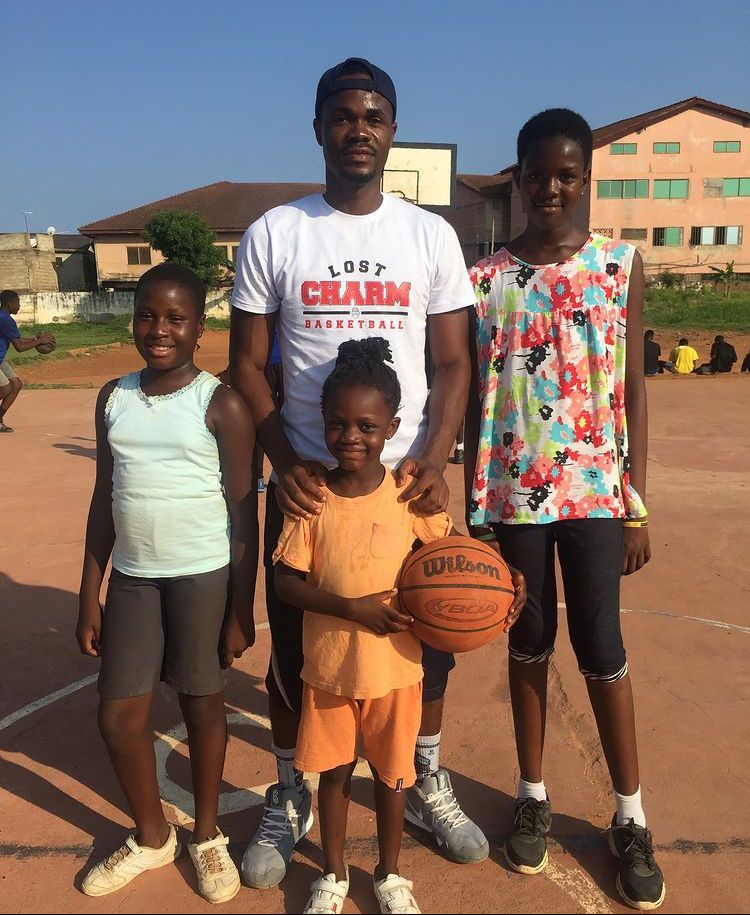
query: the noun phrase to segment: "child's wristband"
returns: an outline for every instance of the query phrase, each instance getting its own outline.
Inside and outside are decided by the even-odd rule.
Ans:
[[[491,530],[484,530],[481,534],[474,535],[473,538],[483,542],[489,542],[496,541],[496,537],[495,533]]]

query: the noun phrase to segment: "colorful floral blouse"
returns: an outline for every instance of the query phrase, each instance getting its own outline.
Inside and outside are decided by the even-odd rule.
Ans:
[[[635,247],[594,234],[564,263],[534,266],[522,261],[503,248],[470,270],[477,297],[477,336],[481,413],[478,454],[471,504],[471,523],[545,523],[568,519],[638,517],[646,513],[639,496],[629,484],[627,435],[624,398],[627,291]]]

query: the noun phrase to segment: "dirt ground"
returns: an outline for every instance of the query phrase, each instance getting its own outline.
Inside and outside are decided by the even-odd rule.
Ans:
[[[750,376],[648,378],[650,429],[649,496],[653,560],[643,571],[623,582],[622,619],[636,702],[644,802],[668,888],[663,913],[750,912],[744,877],[750,865],[750,666],[750,586],[748,575],[750,496],[748,477]],[[87,386],[76,390],[24,390],[11,415],[15,433],[0,437],[0,454],[5,472],[3,549],[0,561],[0,637],[2,665],[0,705],[0,913],[190,913],[207,911],[186,854],[173,866],[142,876],[120,893],[94,901],[77,889],[88,865],[120,844],[130,820],[96,728],[96,662],[78,655],[73,634],[85,519],[94,474],[93,389],[140,364],[132,349],[124,347],[74,359],[29,365],[22,374],[29,382]],[[562,625],[552,665],[545,775],[554,811],[549,866],[542,875],[527,878],[508,871],[499,849],[509,824],[518,771],[513,745],[504,644],[499,641],[459,658],[447,694],[441,761],[451,770],[461,804],[491,838],[491,857],[480,865],[460,866],[448,862],[407,826],[401,863],[424,912],[625,912],[614,887],[615,866],[602,835],[613,810],[608,778],[583,684]],[[227,690],[231,734],[222,796],[221,823],[237,862],[258,823],[264,789],[274,778],[263,681],[269,650],[261,580],[256,594],[257,642],[230,673]],[[164,692],[155,714],[160,781],[168,812],[187,842],[191,812],[184,732],[175,698]],[[300,844],[285,882],[271,891],[242,890],[222,911],[242,913],[300,912],[321,862],[318,824]],[[373,912],[376,906],[369,880],[377,855],[370,782],[364,776],[355,782],[348,846],[352,885],[344,912]],[[205,335],[199,362],[212,371],[224,367],[227,333]],[[448,465],[453,515],[462,518],[460,468]],[[712,335],[690,340],[706,357]],[[742,358],[750,340],[730,337]],[[656,337],[666,350],[673,341],[661,332]]]
[[[74,357],[60,360],[47,360],[40,358],[18,370],[24,382],[36,385],[67,385],[77,387],[101,386],[108,380],[139,368],[142,362],[131,344],[113,344],[106,347],[95,348],[88,352],[83,351]],[[207,330],[201,340],[200,350],[196,355],[196,362],[200,367],[213,372],[219,372],[226,366],[228,357],[228,331]],[[674,331],[670,330],[655,331],[655,339],[661,346],[665,358],[681,336],[687,336],[703,361],[708,362],[710,349],[715,333],[703,330]],[[734,368],[737,372],[745,354],[750,351],[750,334],[727,334],[726,338],[736,348],[739,364]]]

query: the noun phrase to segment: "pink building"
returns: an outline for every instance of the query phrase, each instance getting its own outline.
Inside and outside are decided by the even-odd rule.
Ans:
[[[721,268],[733,260],[736,273],[750,273],[750,113],[695,97],[595,129],[590,193],[579,211],[581,221],[600,233],[629,240],[640,248],[647,273],[712,274],[711,265]],[[523,230],[525,222],[518,193],[512,181],[512,165],[493,175],[457,175],[456,207],[447,216],[457,230],[468,264],[495,250]]]

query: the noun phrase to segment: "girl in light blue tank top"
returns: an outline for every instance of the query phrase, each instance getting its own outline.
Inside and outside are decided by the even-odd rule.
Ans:
[[[253,597],[257,563],[257,498],[250,468],[255,435],[251,417],[240,395],[194,365],[193,356],[204,328],[205,286],[189,268],[166,263],[147,271],[136,286],[133,331],[135,345],[146,367],[103,386],[96,405],[97,473],[88,520],[76,635],[82,653],[101,658],[99,726],[135,822],[135,830],[118,850],[89,870],[82,883],[83,892],[96,897],[119,890],[141,873],[173,862],[180,850],[175,828],[165,820],[157,784],[150,713],[155,685],[162,678],[177,690],[188,732],[195,801],[195,824],[188,848],[202,896],[212,903],[228,901],[240,890],[240,876],[227,851],[228,839],[217,826],[217,810],[227,733],[222,672],[254,642]],[[98,599],[109,559],[112,565],[104,610]]]

